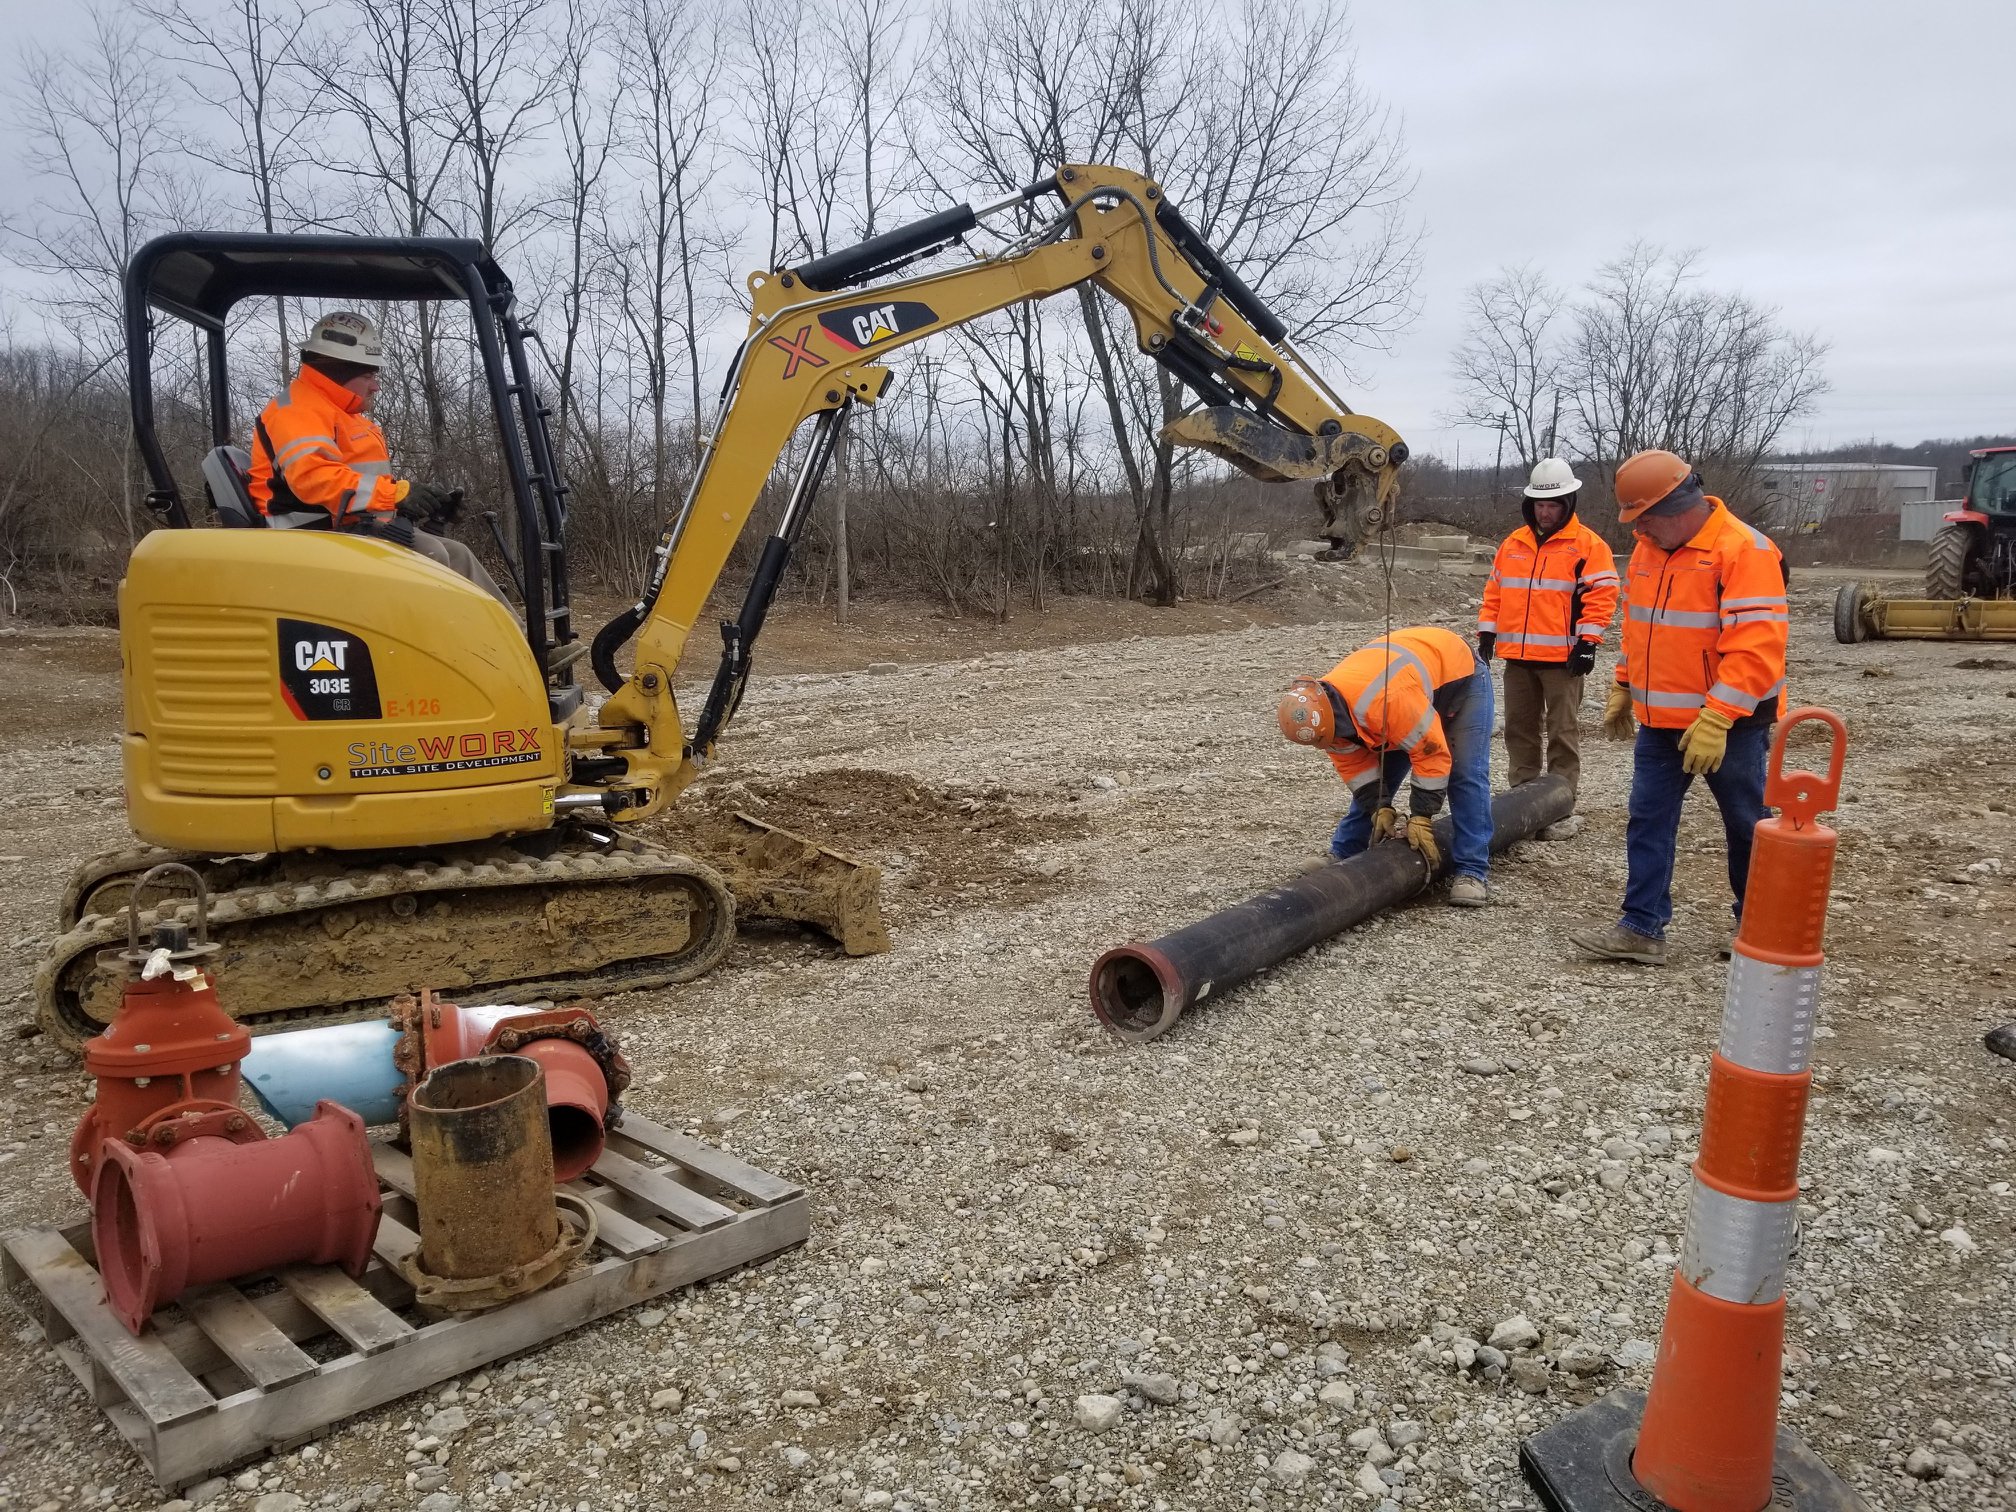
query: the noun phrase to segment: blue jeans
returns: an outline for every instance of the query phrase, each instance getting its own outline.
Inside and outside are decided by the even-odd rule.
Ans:
[[[1628,877],[1621,922],[1628,930],[1660,940],[1672,915],[1671,886],[1683,800],[1694,779],[1684,771],[1679,748],[1680,730],[1641,726],[1637,731],[1627,829]],[[1728,734],[1724,762],[1705,779],[1724,821],[1734,914],[1740,919],[1756,824],[1766,816],[1764,793],[1771,724],[1737,725]]]
[[[1452,862],[1455,874],[1487,879],[1493,826],[1489,770],[1494,709],[1493,680],[1487,663],[1475,672],[1465,704],[1443,727],[1453,758],[1448,805],[1454,831]],[[1333,859],[1344,860],[1367,849],[1372,815],[1382,800],[1390,804],[1412,766],[1406,751],[1391,749],[1382,755],[1382,779],[1357,789],[1349,809],[1335,829],[1329,849]]]

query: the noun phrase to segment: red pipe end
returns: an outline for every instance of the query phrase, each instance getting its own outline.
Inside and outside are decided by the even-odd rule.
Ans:
[[[1180,975],[1165,954],[1152,945],[1136,943],[1110,949],[1094,962],[1089,983],[1092,1008],[1101,1023],[1125,1040],[1140,1043],[1158,1038],[1177,1022],[1187,1002],[1187,989]]]
[[[608,1085],[601,1067],[587,1050],[568,1039],[531,1039],[512,1053],[534,1060],[543,1068],[556,1183],[564,1183],[585,1174],[600,1157],[605,1146],[605,1125],[608,1103]]]

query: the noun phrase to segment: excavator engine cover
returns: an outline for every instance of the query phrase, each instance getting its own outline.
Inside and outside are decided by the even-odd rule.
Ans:
[[[733,898],[712,868],[637,838],[555,818],[553,796],[567,775],[566,729],[555,722],[523,631],[497,600],[422,555],[370,539],[309,530],[153,531],[135,548],[120,595],[125,704],[123,744],[128,814],[145,845],[88,863],[68,890],[60,937],[36,977],[40,1021],[56,1041],[75,1049],[115,1017],[123,981],[95,958],[126,935],[122,912],[136,874],[161,861],[184,861],[205,875],[219,971],[232,981],[231,1013],[260,1027],[374,1016],[386,999],[419,983],[562,998],[661,986],[708,971],[733,943]],[[169,903],[142,916],[142,927],[179,915]]]

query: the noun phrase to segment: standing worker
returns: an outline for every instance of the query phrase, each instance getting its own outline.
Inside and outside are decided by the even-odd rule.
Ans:
[[[1350,807],[1332,835],[1330,856],[1343,861],[1398,833],[1435,868],[1442,860],[1431,824],[1447,798],[1452,812],[1454,877],[1446,900],[1454,907],[1481,907],[1489,902],[1488,871],[1492,821],[1489,768],[1493,697],[1491,674],[1460,636],[1444,628],[1403,628],[1348,656],[1322,678],[1296,677],[1278,705],[1282,734],[1296,744],[1324,749],[1352,792]],[[1403,829],[1392,801],[1411,770],[1410,815]]]
[[[1614,484],[1620,520],[1635,525],[1638,540],[1628,566],[1623,652],[1605,710],[1605,733],[1615,740],[1636,737],[1627,831],[1628,875],[1621,920],[1614,927],[1570,933],[1573,943],[1602,958],[1663,966],[1681,805],[1694,777],[1703,775],[1723,817],[1735,914],[1740,921],[1755,826],[1765,815],[1766,764],[1772,729],[1782,710],[1789,629],[1786,568],[1775,542],[1732,515],[1721,499],[1706,495],[1699,474],[1672,452],[1650,449],[1625,460]]]
[[[1544,768],[1566,779],[1572,790],[1579,784],[1579,712],[1586,676],[1593,668],[1597,649],[1616,612],[1619,578],[1609,543],[1578,519],[1574,510],[1581,483],[1565,460],[1550,457],[1538,461],[1524,490],[1522,512],[1526,523],[1500,543],[1482,598],[1476,639],[1479,658],[1488,663],[1495,654],[1504,664],[1504,729],[1511,787],[1539,777]],[[1546,827],[1542,838],[1566,838],[1580,823],[1571,817]]]
[[[385,435],[369,414],[378,391],[385,352],[378,328],[365,317],[348,311],[328,314],[318,321],[300,350],[301,367],[285,395],[269,401],[255,423],[247,487],[271,527],[322,529],[365,535],[414,550],[465,577],[509,606],[476,555],[464,543],[417,528],[435,517],[451,517],[459,507],[459,494],[423,482],[394,478]]]

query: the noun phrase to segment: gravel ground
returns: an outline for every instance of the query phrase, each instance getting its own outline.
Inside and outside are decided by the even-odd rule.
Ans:
[[[855,962],[795,933],[752,934],[709,981],[607,1004],[639,1075],[631,1104],[808,1185],[816,1205],[806,1250],[579,1331],[543,1351],[344,1424],[318,1443],[202,1489],[215,1509],[992,1508],[1529,1508],[1516,1444],[1584,1400],[1647,1380],[1676,1251],[1725,972],[1712,953],[1727,924],[1719,825],[1704,793],[1688,807],[1671,966],[1661,972],[1575,960],[1562,930],[1611,912],[1622,883],[1626,752],[1596,740],[1585,755],[1582,836],[1502,859],[1490,910],[1406,906],[1287,964],[1145,1047],[1121,1048],[1096,1029],[1084,997],[1091,958],[1261,890],[1319,852],[1343,795],[1327,764],[1273,734],[1275,690],[1377,632],[1361,620],[1031,650],[873,672],[768,678],[754,686],[712,796],[762,804],[845,768],[821,825],[889,868],[894,952]],[[1788,1334],[1783,1417],[1878,1509],[2016,1507],[2011,1066],[1980,1050],[1982,1029],[2013,1017],[2008,902],[2016,870],[2016,657],[1962,670],[1968,647],[1833,644],[1827,582],[1795,595],[1794,696],[1845,712],[1853,734]],[[114,749],[55,720],[0,773],[0,898],[16,1024],[62,873],[74,858],[122,837]],[[0,1506],[28,1509],[159,1506],[161,1495],[27,1329],[1,1359]],[[54,1221],[74,1207],[59,1155],[86,1093],[79,1074],[31,1039],[10,1043],[0,1222]],[[1449,580],[1442,611],[1462,625],[1476,584]],[[20,668],[45,651],[24,643],[0,654]]]

